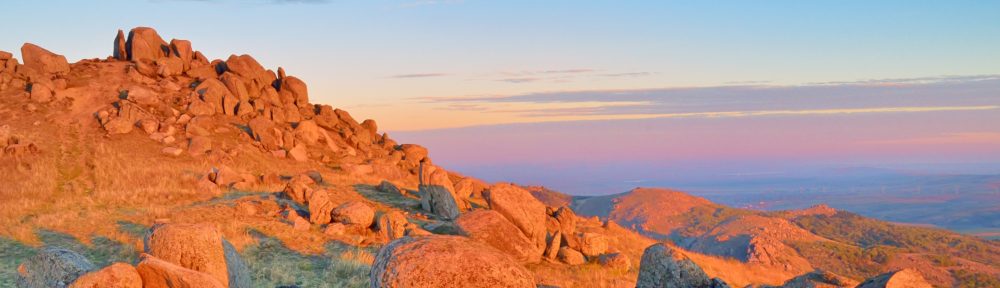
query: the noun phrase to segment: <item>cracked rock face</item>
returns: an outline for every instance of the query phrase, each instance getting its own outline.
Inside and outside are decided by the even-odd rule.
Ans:
[[[717,288],[720,287],[730,287],[719,279],[710,279],[701,268],[686,256],[661,243],[646,248],[643,254],[640,265],[640,269],[636,287],[640,288],[669,287]]]
[[[466,237],[434,235],[414,238],[406,237],[394,241],[382,248],[377,255],[371,269],[370,287],[521,287],[529,288],[535,286],[533,274],[508,255],[487,245],[470,240]]]

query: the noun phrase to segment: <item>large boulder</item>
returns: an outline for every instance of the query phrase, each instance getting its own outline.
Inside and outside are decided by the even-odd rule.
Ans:
[[[713,288],[726,287],[723,282],[715,279],[710,279],[701,268],[685,255],[664,244],[660,243],[651,246],[645,249],[640,264],[640,268],[636,286],[638,288],[680,287],[703,288]]]
[[[283,146],[282,133],[275,125],[272,121],[264,117],[257,117],[249,121],[248,125],[252,134],[251,136],[262,145],[265,149],[273,151]]]
[[[596,233],[587,232],[579,234],[580,252],[589,257],[595,257],[605,253],[608,248],[608,240],[604,235]]]
[[[18,267],[16,279],[16,286],[20,288],[33,288],[66,287],[79,277],[97,268],[83,256],[72,251],[58,248],[46,248],[28,259]]]
[[[187,40],[172,39],[170,42],[170,49],[171,55],[180,59],[183,63],[183,70],[186,71],[190,68],[191,62],[194,57],[194,53],[192,47],[191,42]]]
[[[488,185],[480,180],[469,177],[461,179],[455,183],[455,192],[458,197],[463,198],[482,197],[482,192],[487,189]]]
[[[231,266],[230,264],[239,264],[243,262],[236,253],[227,253],[222,235],[213,226],[206,224],[161,224],[154,226],[145,240],[145,249],[146,253],[168,262],[193,270],[205,273],[216,279],[226,287],[248,287],[248,270],[240,265]]]
[[[390,211],[379,216],[377,223],[377,231],[380,236],[391,241],[403,237],[406,231],[406,227],[409,222],[403,213],[396,211]]]
[[[857,286],[858,282],[848,278],[829,272],[818,270],[789,279],[779,288],[852,288]]]
[[[490,208],[500,213],[518,227],[528,238],[532,240],[541,251],[546,247],[546,206],[532,196],[530,192],[517,186],[507,183],[499,183],[483,193]]]
[[[113,52],[112,56],[117,60],[123,61],[128,60],[127,56],[126,43],[125,35],[121,29],[119,29],[115,38],[114,43]]]
[[[496,211],[490,210],[477,210],[461,215],[455,222],[462,234],[474,240],[491,246],[511,255],[520,262],[535,263],[540,261],[543,252],[513,224]]]
[[[209,78],[202,82],[197,86],[194,89],[202,101],[212,106],[215,113],[230,115],[235,115],[235,107],[238,103],[238,99],[234,103],[232,99],[236,99],[222,81],[215,78]],[[229,102],[225,100],[230,99]]]
[[[223,288],[227,286],[212,275],[183,267],[147,254],[141,254],[141,262],[135,267],[142,280],[143,287],[148,288],[178,288],[182,287],[187,288]]]
[[[890,272],[873,277],[866,280],[857,286],[857,288],[928,288],[932,287],[917,271],[910,269],[904,269],[896,271]]]
[[[416,144],[400,144],[400,149],[404,154],[403,160],[409,163],[415,167],[418,164],[426,159],[427,159],[429,153],[426,148]]]
[[[446,187],[435,185],[420,185],[421,200],[420,198],[422,208],[427,211],[437,215],[443,219],[450,220],[458,218],[460,214],[458,203],[453,194]]]
[[[321,131],[321,128],[317,125],[315,121],[309,120],[298,122],[298,123],[294,130],[294,134],[296,138],[303,141],[308,145],[313,145],[317,144],[320,139],[324,136]]]
[[[367,227],[371,226],[374,220],[375,212],[371,206],[363,202],[357,201],[350,201],[342,204],[333,210],[332,214],[333,216],[333,220],[340,223],[362,227]]]
[[[154,29],[146,27],[137,27],[130,30],[125,46],[126,51],[128,54],[128,60],[138,62],[144,60],[154,61],[160,58],[168,55],[169,48],[166,43],[158,34]]]
[[[281,78],[278,91],[283,103],[289,103],[301,108],[309,107],[308,99],[308,95],[306,83],[295,77],[289,76],[287,77]]]
[[[24,43],[21,48],[22,58],[23,56],[24,66],[32,69],[38,72],[49,74],[53,74],[66,73],[70,71],[70,67],[65,57],[51,52],[43,48],[31,43]]]
[[[405,237],[392,242],[381,249],[377,254],[370,273],[370,287],[409,287],[413,288],[428,287],[522,287],[526,288],[535,287],[533,274],[508,255],[489,246],[458,236],[433,235],[418,237]]]
[[[124,263],[115,263],[100,270],[86,274],[76,279],[69,287],[72,288],[141,288],[143,283],[141,278],[134,266]]]
[[[583,254],[578,251],[573,249],[569,247],[561,247],[558,251],[557,257],[559,261],[571,265],[580,265],[586,263],[586,260]]]
[[[332,203],[326,190],[317,190],[310,193],[309,192],[308,205],[310,217],[310,222],[314,224],[326,224],[331,222],[332,218],[332,212],[336,206]]]
[[[554,211],[553,216],[557,221],[559,225],[559,231],[565,235],[575,235],[575,231],[578,218],[572,209],[567,207],[563,206]]]

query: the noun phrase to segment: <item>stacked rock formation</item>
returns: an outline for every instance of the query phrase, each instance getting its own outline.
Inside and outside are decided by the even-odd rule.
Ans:
[[[425,148],[415,145],[399,145],[385,134],[379,134],[374,120],[357,121],[347,112],[330,106],[310,103],[308,87],[305,82],[279,68],[275,71],[266,69],[250,55],[232,55],[225,59],[212,60],[194,49],[190,41],[177,39],[166,41],[154,29],[140,26],[127,32],[118,31],[109,61],[125,62],[126,77],[124,83],[111,83],[119,86],[113,101],[93,113],[98,123],[110,134],[124,134],[139,130],[163,145],[165,154],[179,156],[185,151],[193,157],[223,157],[231,152],[217,142],[216,135],[236,131],[245,140],[268,154],[303,162],[311,161],[334,163],[351,173],[378,173],[398,178],[418,174],[421,163],[432,165]],[[0,84],[27,87],[41,103],[50,102],[66,85],[58,79],[73,66],[66,63],[65,58],[27,43],[22,52],[27,57],[25,65],[19,65],[7,54],[0,54],[4,75],[14,69],[12,76],[0,76]]]

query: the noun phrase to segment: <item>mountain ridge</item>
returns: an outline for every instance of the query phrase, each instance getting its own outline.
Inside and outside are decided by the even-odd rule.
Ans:
[[[267,70],[248,54],[210,60],[182,39],[165,40],[151,28],[137,27],[126,34],[119,29],[111,57],[68,63],[64,57],[34,45],[23,45],[24,64],[0,51],[0,143],[3,149],[0,198],[6,204],[0,213],[1,285],[31,287],[30,283],[54,279],[112,281],[118,268],[137,273],[142,286],[177,280],[199,287],[244,287],[252,279],[260,285],[343,286],[361,287],[383,283],[408,283],[413,287],[427,287],[451,276],[471,284],[519,287],[534,285],[625,287],[660,282],[661,267],[642,264],[648,261],[702,272],[706,279],[687,279],[713,285],[778,285],[819,268],[831,267],[834,273],[861,280],[902,267],[847,261],[821,253],[864,246],[889,246],[910,231],[859,216],[819,208],[804,212],[766,213],[728,207],[672,189],[638,188],[621,194],[595,197],[568,197],[542,187],[523,187],[508,183],[489,183],[435,166],[424,146],[396,143],[370,119],[358,122],[345,110],[310,102],[307,84],[281,69]],[[990,254],[976,255],[963,246],[938,259],[906,258],[921,265],[935,261],[995,275],[997,263]],[[842,231],[842,226],[857,224],[888,237],[871,239]],[[490,259],[475,266],[462,266],[456,258]],[[918,266],[919,273],[946,271],[950,278],[954,269]],[[943,234],[964,245],[987,245],[950,234]],[[54,269],[46,260],[80,268],[75,271]],[[924,252],[938,246],[918,242],[907,244]],[[71,246],[79,251],[51,250],[46,246]],[[934,284],[948,283],[944,277],[933,277]],[[440,278],[420,280],[424,273]]]

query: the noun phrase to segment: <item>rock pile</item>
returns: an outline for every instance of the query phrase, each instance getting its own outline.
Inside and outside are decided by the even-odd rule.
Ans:
[[[138,27],[126,33],[118,30],[109,61],[126,61],[126,83],[121,84],[114,101],[93,113],[98,123],[110,134],[124,134],[139,130],[164,146],[163,153],[177,157],[185,151],[193,157],[222,157],[230,152],[215,139],[218,135],[236,131],[246,142],[273,156],[302,162],[313,161],[336,164],[351,173],[363,174],[374,173],[396,177],[418,174],[422,163],[432,167],[426,148],[410,144],[399,145],[385,134],[378,134],[378,125],[371,119],[359,123],[346,111],[326,105],[310,104],[307,84],[300,79],[286,74],[283,69],[267,70],[250,55],[232,55],[225,59],[211,60],[193,48],[189,41],[176,39],[166,41],[152,28]],[[34,46],[25,46],[32,52],[31,65],[13,65],[30,67],[22,70],[41,71],[34,74],[22,73],[17,76],[31,88],[38,82],[38,99],[46,99],[47,91],[60,91],[57,79],[71,67],[61,57]],[[461,186],[463,193],[476,190],[474,185],[466,183]],[[434,179],[447,178],[447,172],[440,168]],[[3,61],[5,68],[10,60],[7,56]],[[449,184],[452,195],[457,188]],[[464,202],[459,201],[458,206],[462,210]]]
[[[67,82],[64,77],[70,70],[70,66],[65,57],[51,52],[39,46],[26,42],[21,48],[21,52],[24,59],[24,64],[19,64],[17,59],[12,57],[12,53],[0,51],[0,91],[9,89],[23,91],[22,95],[33,103],[44,104],[63,98],[62,92],[67,88]],[[33,110],[36,106],[30,106],[29,110]]]

